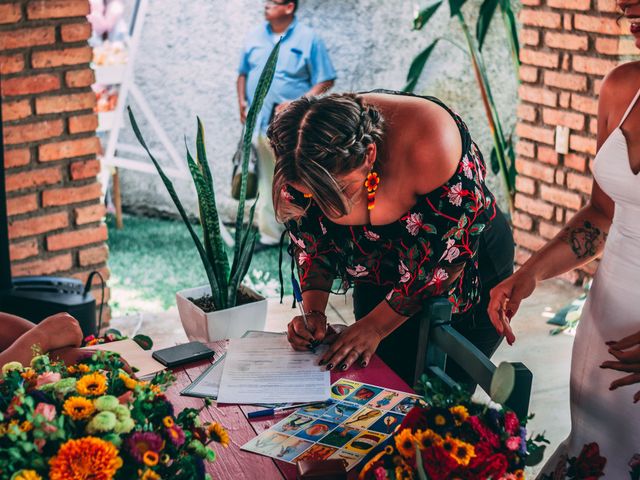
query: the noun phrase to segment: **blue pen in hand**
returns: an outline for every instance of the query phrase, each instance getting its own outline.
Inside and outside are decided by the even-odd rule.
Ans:
[[[294,275],[291,276],[292,282],[293,292],[294,298],[298,304],[305,326],[305,328],[309,331],[309,327],[305,312],[303,303],[303,299],[300,287]],[[310,350],[314,351],[315,347],[320,343],[314,339],[310,344],[311,346]]]

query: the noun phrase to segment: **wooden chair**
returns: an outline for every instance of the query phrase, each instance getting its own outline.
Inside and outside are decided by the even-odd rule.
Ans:
[[[421,313],[417,314],[415,319],[420,322],[419,340],[414,381],[415,385],[423,373],[437,377],[452,387],[456,382],[445,373],[447,359],[451,358],[463,368],[467,373],[485,392],[489,392],[492,378],[497,367],[477,348],[450,325],[451,321],[452,308],[449,300],[438,298],[432,300],[426,304]],[[531,371],[523,364],[519,362],[512,362],[515,372],[515,386],[505,405],[512,409],[521,418],[525,418],[528,414],[533,376]]]

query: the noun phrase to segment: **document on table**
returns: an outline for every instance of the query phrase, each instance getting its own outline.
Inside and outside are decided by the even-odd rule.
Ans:
[[[117,341],[85,347],[83,349],[92,350],[96,350],[111,351],[120,354],[127,362],[132,367],[137,368],[136,375],[140,379],[151,377],[161,371],[165,370],[165,366],[153,359],[151,351],[145,350],[137,343],[131,339],[126,339]]]
[[[226,356],[226,352],[222,355],[187,387],[181,391],[182,395],[205,398],[217,399]],[[255,331],[251,330],[246,332],[242,338],[260,338],[278,336],[282,336],[285,334],[274,332]]]
[[[317,349],[315,353],[310,351],[298,352],[292,349],[284,335],[275,337],[231,339],[228,347],[218,395],[218,403],[253,404],[291,402],[308,402],[323,401],[330,398],[330,372],[317,364],[326,347]]]

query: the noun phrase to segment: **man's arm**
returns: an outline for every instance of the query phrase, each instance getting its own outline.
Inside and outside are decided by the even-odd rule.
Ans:
[[[334,80],[329,80],[320,82],[315,85],[307,92],[306,96],[315,96],[320,95],[332,88],[335,82]]]
[[[237,93],[239,110],[241,123],[244,124],[246,120],[247,111],[246,90],[246,75],[240,74],[237,79]]]

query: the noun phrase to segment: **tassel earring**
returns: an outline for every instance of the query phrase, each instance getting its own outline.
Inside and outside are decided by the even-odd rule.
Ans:
[[[372,210],[375,206],[375,199],[376,191],[378,187],[380,180],[379,175],[375,172],[371,171],[367,176],[364,185],[367,191],[367,206],[368,210]]]

